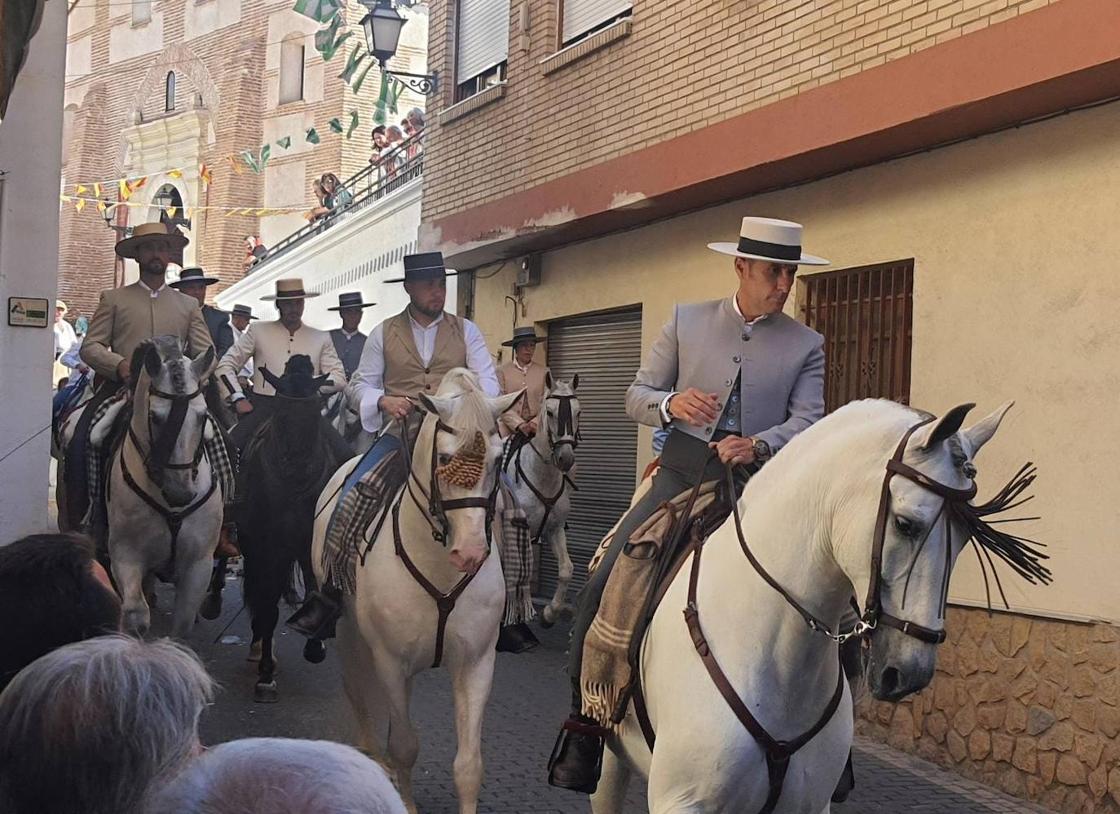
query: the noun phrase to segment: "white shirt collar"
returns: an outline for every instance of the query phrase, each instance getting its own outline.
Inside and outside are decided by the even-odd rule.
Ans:
[[[734,310],[744,321],[748,325],[753,326],[766,319],[770,315],[766,314],[763,314],[751,321],[747,321],[741,310],[737,300],[737,295],[733,295],[731,297]]]
[[[353,338],[360,331],[356,330],[352,332],[348,332],[343,328],[339,328],[340,332],[348,339]]]
[[[158,297],[160,292],[167,288],[167,285],[165,281],[158,289],[151,289],[142,279],[138,281],[141,286],[148,290],[151,297],[154,298]]]
[[[524,374],[527,374],[530,366],[534,363],[530,361],[529,365],[523,367],[517,360],[515,356],[512,360],[517,369]]]
[[[413,327],[422,331],[427,331],[436,327],[443,319],[443,313],[442,313],[428,325],[424,326],[414,319],[410,306],[408,310],[409,317],[412,323]]]

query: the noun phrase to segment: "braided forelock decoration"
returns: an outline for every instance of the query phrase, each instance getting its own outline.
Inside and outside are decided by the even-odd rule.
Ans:
[[[991,610],[991,598],[988,572],[989,566],[1004,607],[1009,609],[1009,604],[1003,590],[998,571],[992,558],[993,554],[1008,565],[1016,574],[1032,584],[1049,584],[1052,580],[1051,572],[1042,562],[1050,557],[1041,551],[1045,544],[994,528],[998,524],[1039,520],[1038,516],[990,520],[985,518],[1019,507],[1033,499],[1033,495],[1022,497],[1023,493],[1034,483],[1037,471],[1033,463],[1026,463],[1013,478],[986,503],[977,505],[963,501],[947,501],[947,509],[954,520],[964,526],[977,557],[984,580],[987,605]]]
[[[447,374],[441,383],[437,396],[453,396],[454,410],[445,420],[460,441],[459,447],[448,464],[438,467],[436,472],[439,477],[449,483],[468,489],[476,488],[485,471],[489,447],[488,439],[496,424],[490,406],[473,373],[464,369],[454,369]]]

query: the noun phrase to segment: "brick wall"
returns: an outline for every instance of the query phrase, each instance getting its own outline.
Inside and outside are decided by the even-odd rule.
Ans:
[[[442,126],[431,116],[426,156],[423,220],[427,222],[729,118],[1036,9],[1058,0],[853,0],[730,2],[723,0],[633,0],[632,34],[545,76],[539,63],[557,50],[557,0],[512,0],[508,78],[503,98]],[[454,0],[432,0],[428,59],[444,78],[439,99],[430,102],[432,109],[448,107],[454,98]],[[518,9],[524,4],[530,10],[529,49],[522,51]]]
[[[166,72],[176,71],[176,110],[192,110],[199,94],[211,122],[211,137],[202,149],[201,159],[212,168],[215,181],[197,204],[221,207],[263,207],[264,175],[235,174],[223,157],[234,151],[259,148],[263,141],[262,121],[269,116],[301,113],[316,124],[323,142],[312,150],[289,156],[273,144],[273,164],[296,160],[306,162],[305,203],[312,206],[311,179],[329,171],[338,172],[342,162],[342,140],[328,130],[327,120],[359,105],[368,119],[369,101],[356,99],[337,77],[345,54],[324,66],[322,99],[271,106],[267,91],[270,80],[275,84],[278,67],[266,68],[270,49],[276,64],[279,44],[269,42],[270,15],[292,14],[290,0],[241,0],[239,20],[203,35],[186,39],[187,8],[230,0],[165,0],[154,5],[153,14],[162,17],[162,36],[151,53],[113,61],[110,52],[111,31],[129,25],[131,9],[117,0],[89,0],[91,8],[71,17],[70,44],[89,42],[91,70],[86,74],[67,73],[66,103],[76,106],[68,144],[65,183],[86,182],[117,178],[125,174],[123,131],[135,124],[135,110],[140,110],[146,123],[163,117]],[[106,228],[95,206],[89,205],[80,213],[64,203],[60,231],[60,295],[71,307],[71,315],[92,315],[101,289],[114,285],[114,234]],[[201,264],[223,281],[210,294],[242,277],[243,237],[260,232],[258,217],[196,212],[192,231]],[[307,38],[307,66],[322,62]],[[136,194],[136,200],[149,201],[156,190],[145,187]],[[146,209],[132,212],[132,224],[143,221]],[[302,143],[304,132],[292,131],[293,145]],[[101,190],[115,200],[115,188]],[[153,39],[160,31],[150,23]]]

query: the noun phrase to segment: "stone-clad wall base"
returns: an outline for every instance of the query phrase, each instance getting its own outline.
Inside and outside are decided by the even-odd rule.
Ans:
[[[950,768],[966,776],[1061,812],[1120,812],[1120,632],[1111,625],[1073,623],[954,607],[949,613],[947,642],[939,648],[936,678],[926,690],[896,705],[865,698],[860,705],[856,731]]]

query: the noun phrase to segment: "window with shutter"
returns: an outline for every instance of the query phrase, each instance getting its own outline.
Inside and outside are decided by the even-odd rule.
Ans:
[[[459,0],[457,22],[456,71],[456,101],[464,99],[504,80],[508,55],[510,8],[509,0]]]
[[[562,45],[568,45],[600,29],[622,17],[629,15],[632,9],[632,0],[562,0],[561,37]]]
[[[136,25],[150,22],[152,9],[152,0],[133,0],[132,7],[132,24]]]

